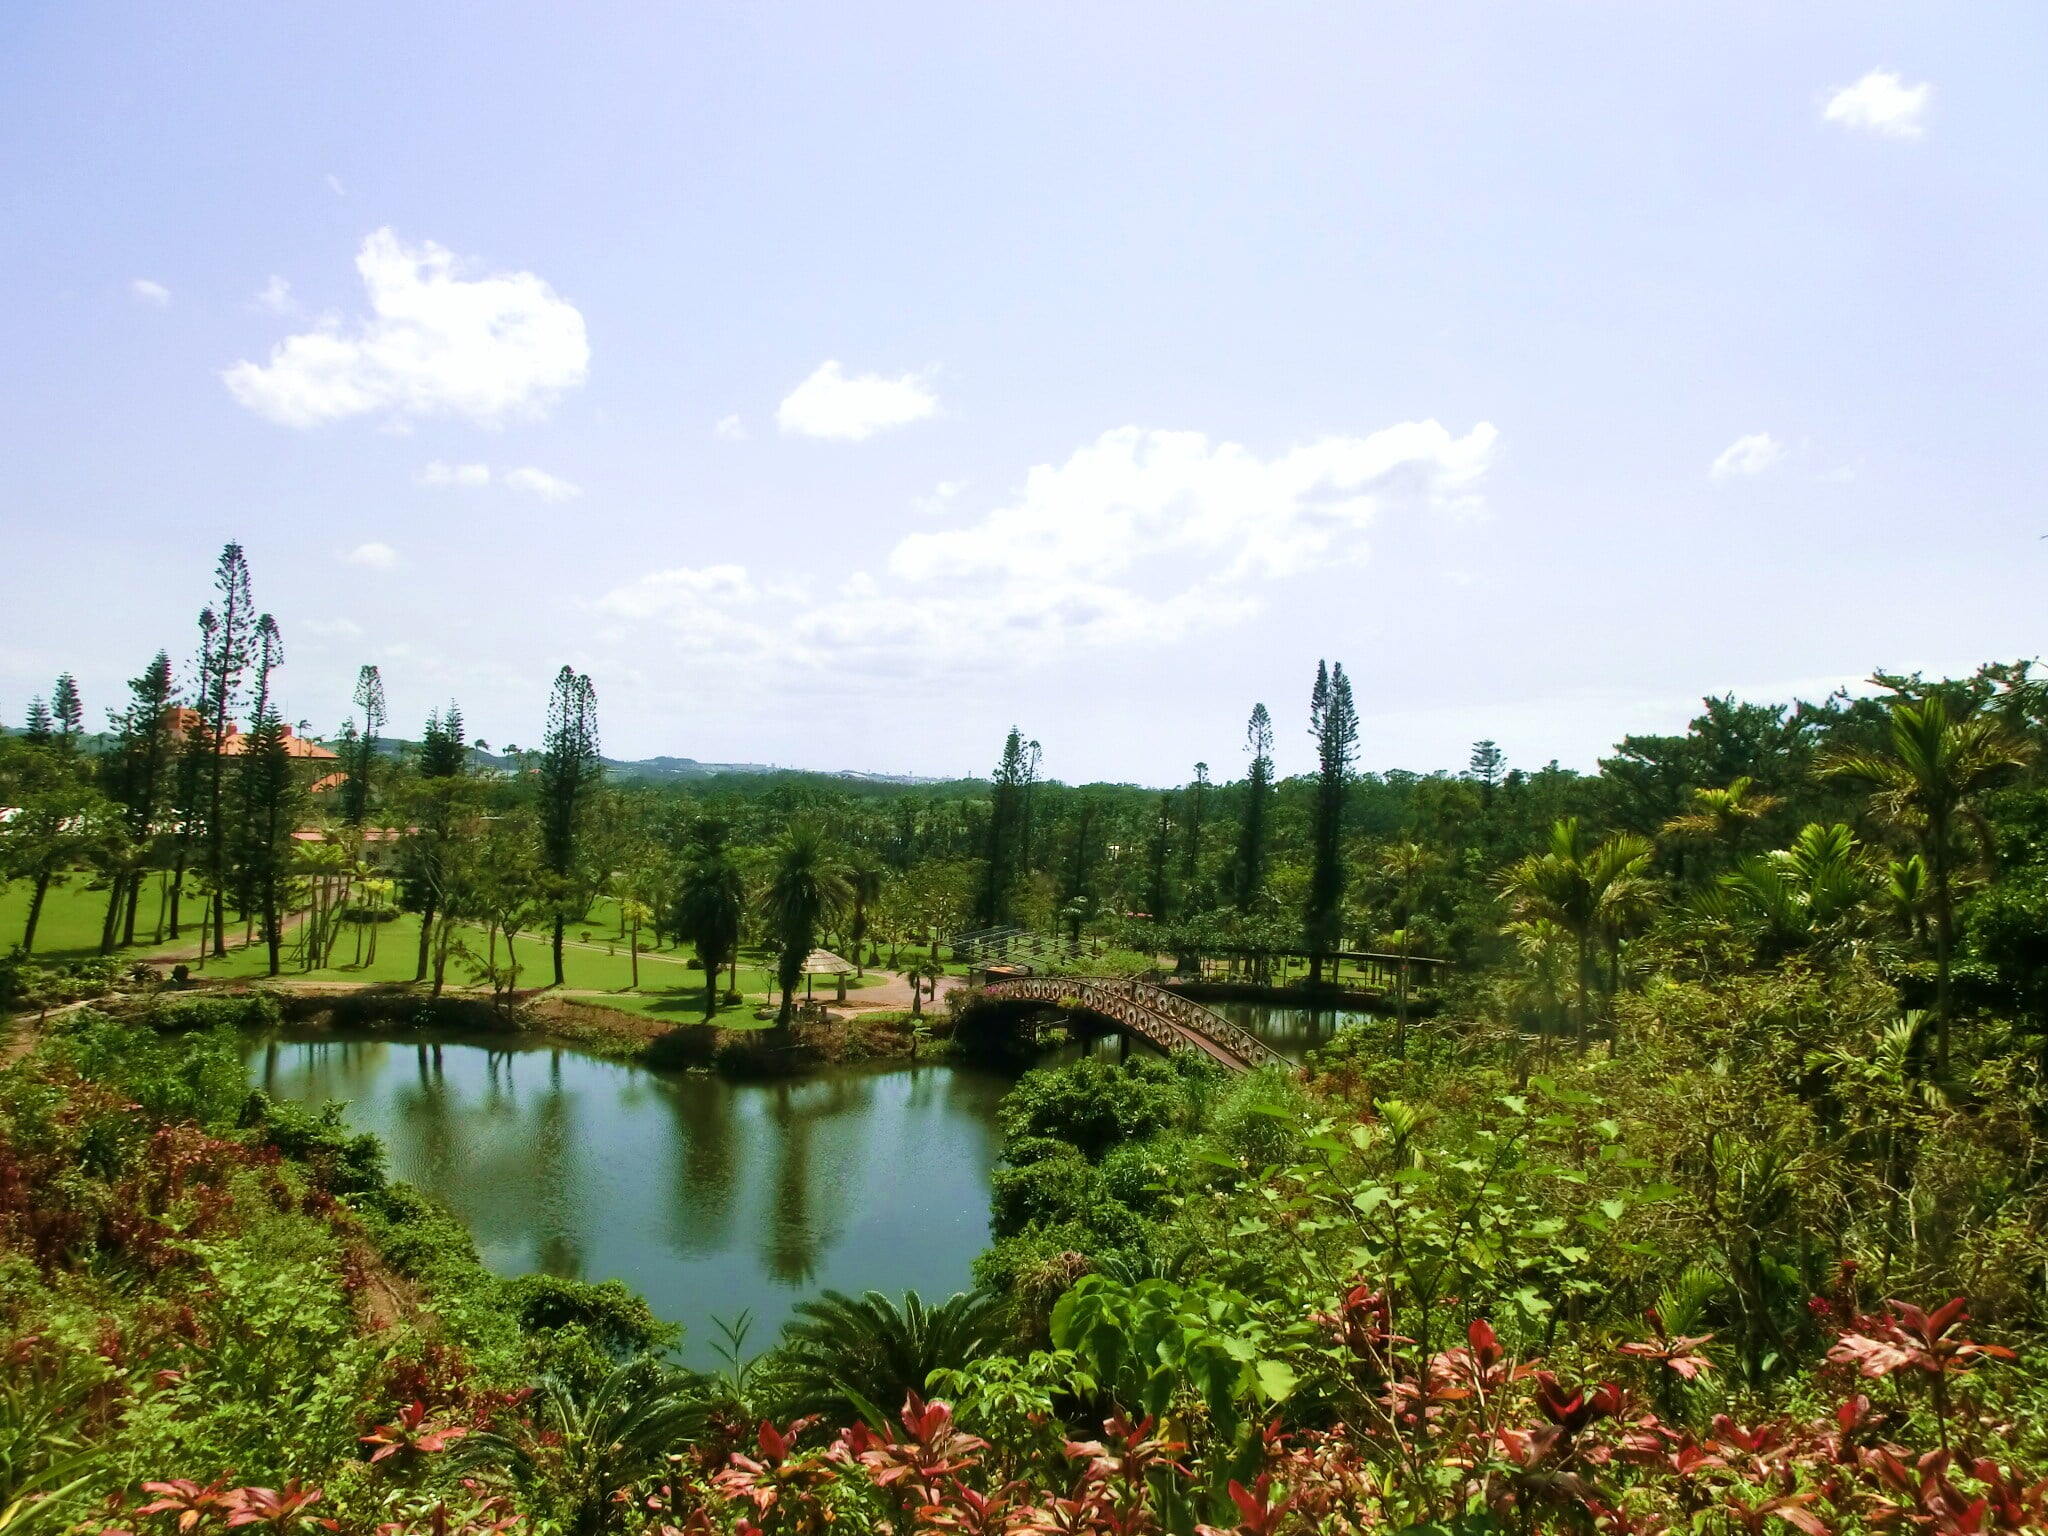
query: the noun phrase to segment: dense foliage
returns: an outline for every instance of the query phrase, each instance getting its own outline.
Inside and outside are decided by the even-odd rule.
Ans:
[[[451,708],[402,756],[375,756],[383,697],[366,682],[334,809],[316,807],[267,700],[278,639],[226,558],[183,728],[169,662],[146,668],[110,742],[86,740],[75,686],[0,744],[1,853],[30,915],[4,976],[17,1009],[0,1096],[0,1531],[425,1530],[1093,1532],[1525,1531],[2046,1530],[2048,1027],[2048,693],[2023,664],[1783,708],[1711,699],[1683,736],[1626,738],[1596,774],[1515,770],[1485,741],[1461,775],[1356,774],[1357,717],[1342,668],[1321,668],[1311,703],[1319,772],[1274,783],[1271,713],[1253,712],[1247,776],[1159,791],[1044,780],[1039,745],[1013,732],[990,785],[874,786],[786,778],[689,790],[606,774],[589,679],[564,671],[542,753],[478,754]],[[1193,1058],[1070,1061],[1025,1074],[1004,1102],[989,1233],[971,1297],[820,1296],[772,1348],[706,1376],[667,1363],[673,1335],[622,1287],[486,1275],[454,1221],[387,1175],[375,1141],[246,1089],[238,1045],[271,1005],[138,990],[100,1010],[56,1007],[121,986],[116,967],[40,964],[33,932],[50,890],[88,879],[108,893],[101,948],[123,949],[150,871],[171,933],[186,895],[209,948],[232,909],[281,963],[288,912],[308,952],[390,906],[420,914],[419,978],[511,995],[521,934],[579,923],[599,899],[694,946],[709,1014],[749,943],[779,960],[784,1022],[802,956],[832,938],[866,963],[935,968],[945,935],[979,922],[1034,927],[1129,973],[1221,965],[1248,984],[1291,953],[1341,985],[1344,949],[1382,954],[1380,1011],[1288,1070],[1229,1075]],[[224,706],[247,690],[257,727],[223,767]],[[337,854],[286,848],[279,831],[305,819]]]

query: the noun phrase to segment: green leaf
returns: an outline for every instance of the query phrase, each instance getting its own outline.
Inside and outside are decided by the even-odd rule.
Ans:
[[[1514,1292],[1512,1298],[1525,1314],[1532,1318],[1538,1318],[1552,1310],[1550,1302],[1544,1298],[1532,1287],[1523,1287]]]
[[[1297,1384],[1296,1372],[1286,1362],[1270,1358],[1258,1360],[1256,1367],[1256,1372],[1259,1389],[1268,1402],[1277,1403],[1284,1401],[1292,1394]]]

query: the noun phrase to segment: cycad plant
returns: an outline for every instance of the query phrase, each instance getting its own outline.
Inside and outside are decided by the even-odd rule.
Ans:
[[[1823,762],[1818,770],[1823,778],[1864,786],[1870,793],[1867,809],[1874,818],[1916,842],[1929,876],[1927,906],[1932,922],[1937,978],[1934,1018],[1936,1059],[1943,1070],[1948,1067],[1952,994],[1951,979],[1955,934],[1955,891],[1961,871],[1989,857],[1994,844],[1978,803],[1986,792],[2005,783],[2032,760],[2031,746],[1990,714],[1968,709],[1955,714],[1940,695],[1893,704],[1885,745],[1872,751],[1839,754]]]
[[[574,1536],[596,1536],[619,1525],[634,1510],[615,1496],[663,1470],[668,1454],[684,1449],[702,1429],[707,1409],[702,1399],[688,1390],[688,1376],[651,1358],[623,1362],[585,1389],[557,1379],[549,1381],[537,1398],[534,1420],[540,1434],[536,1443],[507,1448],[515,1476],[557,1505],[563,1528]]]
[[[996,1336],[993,1299],[979,1293],[957,1294],[937,1306],[927,1306],[915,1291],[906,1292],[900,1304],[873,1290],[857,1298],[832,1289],[796,1306],[796,1317],[785,1329],[776,1364],[788,1412],[825,1414],[834,1423],[852,1414],[878,1424],[913,1392],[923,1394],[932,1371],[962,1368],[990,1348]]]

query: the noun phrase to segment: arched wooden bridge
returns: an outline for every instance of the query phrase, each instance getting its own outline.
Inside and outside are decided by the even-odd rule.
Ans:
[[[1078,976],[1033,976],[992,979],[981,989],[987,997],[1042,1004],[1093,1014],[1166,1050],[1191,1049],[1203,1053],[1234,1072],[1270,1064],[1289,1065],[1280,1053],[1216,1012],[1168,990],[1146,983],[1122,978]]]

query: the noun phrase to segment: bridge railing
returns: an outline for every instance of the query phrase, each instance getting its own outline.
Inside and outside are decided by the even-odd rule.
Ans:
[[[1151,1027],[1154,1020],[1164,1020],[1206,1040],[1239,1059],[1248,1067],[1270,1064],[1287,1065],[1286,1058],[1263,1041],[1212,1010],[1153,984],[1122,977],[1069,975],[1030,979],[1037,984],[1003,983],[1007,989],[1068,996],[1135,1028],[1155,1042],[1169,1047],[1177,1043],[1170,1034]]]

